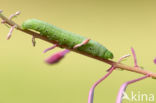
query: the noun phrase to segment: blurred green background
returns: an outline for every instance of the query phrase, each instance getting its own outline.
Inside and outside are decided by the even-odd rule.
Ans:
[[[156,0],[0,0],[0,9],[4,10],[3,14],[7,16],[19,10],[21,11],[21,15],[14,19],[17,23],[21,24],[25,20],[32,18],[39,19],[48,22],[66,30],[77,33],[97,41],[105,46],[114,53],[114,60],[117,61],[120,56],[131,53],[130,47],[134,47],[138,58],[139,65],[144,67],[144,69],[151,71],[156,72],[156,65],[154,65],[153,60],[156,55],[156,5]],[[0,103],[87,103],[89,90],[93,83],[106,74],[106,71],[110,66],[104,63],[81,55],[73,52],[67,55],[66,58],[56,65],[50,66],[44,63],[44,59],[46,58],[55,52],[61,50],[58,48],[45,54],[41,53],[44,49],[53,45],[44,41],[36,39],[37,43],[36,47],[33,47],[31,41],[31,36],[16,30],[13,33],[11,40],[7,41],[6,36],[9,30],[10,29],[1,24],[0,27]],[[94,103],[115,103],[116,98],[119,88],[125,81],[143,76],[138,74],[125,71],[116,70],[113,74],[96,88]],[[156,80],[152,79],[147,79],[131,85],[127,88],[127,92],[130,96],[131,91],[156,95]],[[131,57],[122,63],[134,66],[133,65],[133,58]],[[135,102],[124,100],[124,103],[148,103],[144,101],[140,102],[139,101]],[[156,103],[154,102],[147,102],[150,103]]]

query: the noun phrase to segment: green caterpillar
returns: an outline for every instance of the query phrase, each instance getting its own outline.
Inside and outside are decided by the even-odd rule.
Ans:
[[[71,50],[74,46],[80,43],[84,40],[88,38],[83,37],[83,36],[72,33],[56,27],[57,26],[52,25],[42,21],[35,19],[30,19],[26,21],[22,24],[22,29],[29,29],[34,30],[40,32],[40,35],[44,35],[45,36],[50,40],[56,41],[60,46],[62,45],[66,45],[68,49],[69,47]],[[90,55],[96,56],[100,57],[104,59],[111,59],[113,58],[113,54],[107,49],[103,46],[97,42],[92,40],[91,39],[88,43],[76,49],[78,51],[82,51],[89,54]]]

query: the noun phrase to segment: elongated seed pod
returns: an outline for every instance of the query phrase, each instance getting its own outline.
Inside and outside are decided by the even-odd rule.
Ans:
[[[39,20],[35,19],[30,19],[26,21],[22,24],[22,29],[29,29],[34,30],[40,32],[40,35],[42,35],[46,36],[49,40],[56,41],[60,46],[62,45],[66,45],[67,47],[67,48],[71,49],[76,45],[80,43],[86,39],[88,38],[83,37],[83,36],[66,31],[55,26]],[[103,46],[97,42],[92,40],[91,39],[88,43],[82,46],[77,48],[77,51],[82,51],[89,54],[90,55],[96,56],[100,57],[104,59],[111,59],[113,58],[113,54]]]

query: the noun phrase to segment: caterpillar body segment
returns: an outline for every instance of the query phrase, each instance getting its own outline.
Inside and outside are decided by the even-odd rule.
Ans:
[[[22,24],[22,29],[29,29],[34,30],[40,32],[40,35],[44,35],[45,36],[50,40],[56,41],[60,46],[62,45],[66,45],[67,47],[71,49],[76,45],[82,42],[88,38],[86,38],[80,35],[70,32],[66,31],[55,26],[39,20],[35,19],[30,19],[26,21]],[[96,56],[100,57],[104,59],[111,59],[113,58],[113,54],[107,49],[103,46],[97,42],[92,40],[91,39],[88,43],[82,46],[77,48],[78,51],[82,51],[88,53],[90,55]]]

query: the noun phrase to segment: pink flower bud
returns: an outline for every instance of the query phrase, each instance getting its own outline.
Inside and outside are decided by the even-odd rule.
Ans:
[[[156,58],[153,60],[156,65]]]
[[[58,52],[52,55],[52,56],[45,60],[45,62],[49,64],[53,64],[57,63],[62,59],[64,58],[62,57],[66,56],[64,55],[71,51],[67,50],[66,48],[65,50]]]

